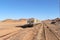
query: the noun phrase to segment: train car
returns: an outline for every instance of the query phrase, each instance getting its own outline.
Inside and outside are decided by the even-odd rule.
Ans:
[[[40,20],[32,18],[31,18],[27,20],[27,23],[30,24],[37,24],[41,22]]]
[[[30,27],[34,27],[32,26],[36,25],[42,21],[32,18],[29,19],[27,19],[27,24],[26,24],[19,26],[16,27],[20,27],[25,28]]]

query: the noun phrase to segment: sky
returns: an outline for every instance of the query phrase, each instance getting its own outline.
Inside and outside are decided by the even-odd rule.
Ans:
[[[48,19],[53,19],[59,17],[60,17],[59,12],[59,0],[0,0],[0,20],[9,19],[14,19],[27,18],[35,18],[43,20]]]

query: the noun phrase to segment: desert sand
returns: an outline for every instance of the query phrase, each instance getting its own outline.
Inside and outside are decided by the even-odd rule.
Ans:
[[[15,26],[19,26],[22,25],[27,24],[27,20],[26,19],[16,20],[12,20],[8,19],[10,20],[5,20],[0,22],[0,40],[60,40],[60,19],[57,18],[52,20],[48,20],[40,21],[42,22],[36,25],[33,25],[35,26],[28,28],[30,27],[27,28],[17,27]],[[54,21],[56,23],[52,23],[52,24],[50,23]]]

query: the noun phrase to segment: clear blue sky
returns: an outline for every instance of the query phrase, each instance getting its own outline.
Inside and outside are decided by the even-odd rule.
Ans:
[[[10,19],[8,18],[13,19],[26,18],[31,18],[32,17],[37,18],[42,20],[45,19],[52,19],[58,17],[60,17],[59,14],[59,0],[0,0],[0,20],[6,19]]]

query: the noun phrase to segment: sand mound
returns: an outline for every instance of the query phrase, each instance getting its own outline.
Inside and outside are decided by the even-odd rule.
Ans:
[[[7,19],[2,21],[3,22],[14,22],[18,20]]]
[[[7,19],[2,21],[3,22],[23,22],[27,20],[28,19],[23,19],[15,20],[11,19]]]
[[[51,23],[60,23],[60,18],[55,18],[57,19],[53,19]]]

